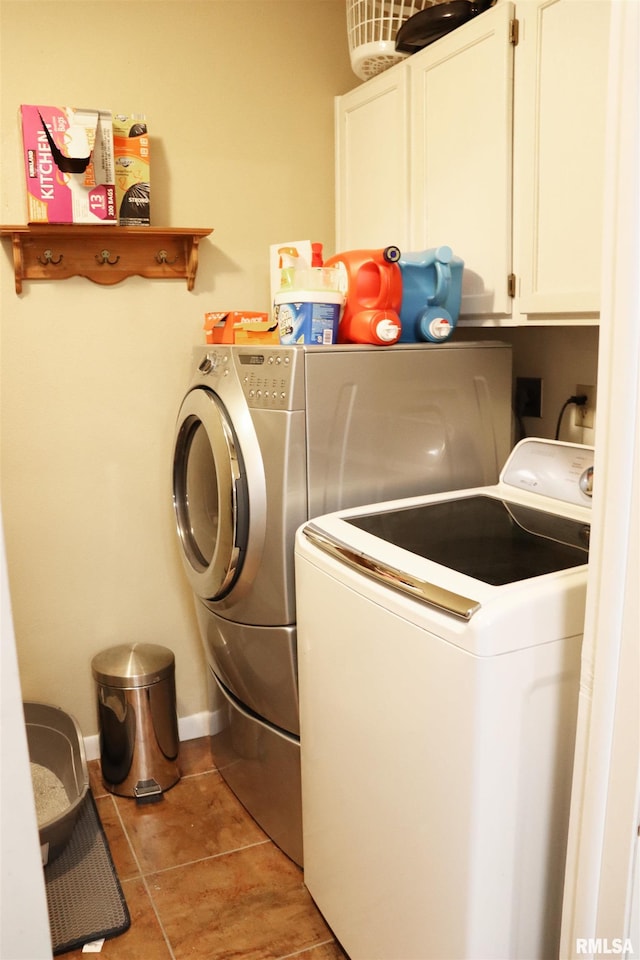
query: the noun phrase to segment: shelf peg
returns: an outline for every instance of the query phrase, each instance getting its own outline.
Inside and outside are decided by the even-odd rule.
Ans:
[[[164,249],[160,249],[157,253],[155,257],[156,262],[161,265],[164,264],[168,265],[172,265],[176,263],[178,259],[177,254],[171,261],[168,257],[168,252]]]
[[[99,265],[107,264],[110,265],[114,265],[119,262],[120,256],[116,255],[114,259],[111,259],[111,252],[107,249],[103,249],[100,254],[96,254],[95,258]]]
[[[56,265],[60,264],[63,259],[63,254],[61,254],[56,258],[54,257],[51,249],[47,247],[43,252],[42,256],[38,256],[37,259],[43,266],[52,265]]]

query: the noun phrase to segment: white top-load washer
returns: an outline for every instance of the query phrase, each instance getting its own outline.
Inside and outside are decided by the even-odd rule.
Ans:
[[[558,951],[586,587],[593,462],[592,447],[527,439],[513,449],[497,485],[430,495],[331,513],[301,526],[296,536],[296,561],[305,884],[352,960],[551,960]]]

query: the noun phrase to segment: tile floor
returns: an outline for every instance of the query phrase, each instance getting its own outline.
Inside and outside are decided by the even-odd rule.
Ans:
[[[139,806],[133,799],[113,796],[102,785],[98,760],[89,762],[91,786],[131,916],[131,927],[126,933],[105,942],[100,955],[105,960],[188,960],[347,960],[303,884],[302,871],[278,849],[244,809],[214,767],[208,738],[182,742],[180,749],[181,780],[157,803]],[[62,955],[67,960],[89,956],[78,949]]]

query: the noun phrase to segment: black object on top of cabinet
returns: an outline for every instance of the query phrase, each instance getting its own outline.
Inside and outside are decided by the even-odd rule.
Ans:
[[[403,23],[397,33],[395,47],[397,51],[412,54],[439,39],[495,4],[495,0],[448,0],[448,2],[439,3],[415,14]]]

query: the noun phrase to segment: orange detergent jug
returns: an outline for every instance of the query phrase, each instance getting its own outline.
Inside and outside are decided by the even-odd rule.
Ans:
[[[341,274],[340,286],[345,296],[345,304],[338,331],[338,343],[361,343],[381,345],[391,345],[399,339],[402,327],[399,314],[402,301],[402,275],[398,262],[402,254],[396,245],[381,249],[349,251],[337,254],[325,261],[325,267],[337,266]]]

